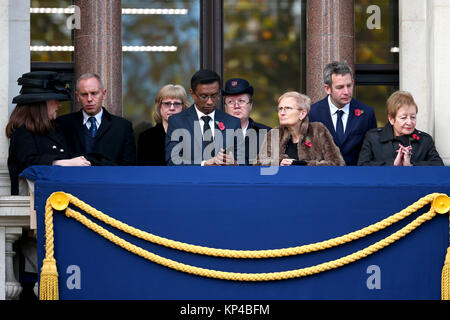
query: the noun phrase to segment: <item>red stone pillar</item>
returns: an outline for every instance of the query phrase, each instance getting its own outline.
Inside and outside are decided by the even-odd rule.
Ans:
[[[74,4],[80,8],[80,29],[75,29],[74,36],[74,59],[75,79],[86,72],[99,74],[103,81],[107,92],[104,104],[105,108],[113,114],[122,116],[122,39],[121,32],[122,27],[121,0],[97,0],[93,1],[79,0],[75,0]]]
[[[313,103],[325,97],[323,78],[323,69],[325,65],[333,61],[347,61],[354,72],[354,1],[350,0],[307,0],[307,33],[306,90]]]

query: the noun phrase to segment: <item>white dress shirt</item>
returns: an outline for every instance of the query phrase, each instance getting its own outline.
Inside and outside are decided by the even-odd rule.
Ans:
[[[215,111],[214,111],[209,114],[205,114],[198,110],[197,106],[194,104],[195,109],[199,120],[199,123],[202,135],[202,137],[204,133],[203,130],[204,123],[205,123],[201,117],[206,115],[210,117],[211,118],[209,122],[213,139],[214,141],[214,133],[215,129],[214,122]],[[204,161],[201,161],[201,166],[204,166],[206,160],[202,160]]]
[[[214,111],[209,114],[205,114],[198,110],[198,109],[194,104],[196,110],[199,121],[200,127],[203,136],[204,132],[203,131],[204,122],[202,118],[201,117],[206,115],[210,117],[209,125],[211,129],[212,137],[214,138],[214,131],[215,126],[214,125],[214,121],[215,111]]]
[[[328,102],[330,110],[331,117],[332,119],[333,125],[336,131],[337,116],[337,112],[338,110],[342,110],[344,112],[342,116],[343,128],[345,133],[346,127],[346,126],[349,114],[349,105],[351,104],[347,104],[342,108],[340,109],[335,106],[332,102],[330,96],[328,96]]]
[[[84,110],[82,110],[83,118],[83,125],[86,125],[89,130],[91,126],[91,122],[87,120],[91,117],[91,116],[87,114]],[[96,120],[97,128],[99,128],[101,124],[101,121],[103,112],[103,108],[102,107],[101,111],[94,116]]]

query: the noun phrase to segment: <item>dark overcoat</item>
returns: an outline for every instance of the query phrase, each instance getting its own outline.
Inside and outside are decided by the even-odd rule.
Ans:
[[[422,131],[416,130],[410,135],[406,136],[394,137],[392,125],[388,123],[385,127],[381,128],[373,129],[367,132],[359,157],[358,165],[365,166],[392,166],[397,155],[397,151],[399,148],[399,144],[412,147],[411,154],[411,164],[414,166],[444,166],[443,162],[436,149],[432,137],[428,134]]]
[[[35,165],[52,165],[53,161],[71,158],[66,142],[60,132],[56,130],[52,130],[48,134],[43,135],[29,131],[24,125],[14,131],[10,138],[8,162],[8,167],[11,183],[11,195],[19,195],[19,174],[28,167]]]
[[[132,165],[136,165],[136,148],[133,130],[131,122],[123,118],[111,114],[105,109],[103,109],[102,121],[95,138],[94,144],[90,153],[86,154],[85,131],[85,127],[83,124],[83,115],[81,110],[76,112],[58,117],[57,122],[71,150],[71,153],[77,156],[83,155],[90,161],[92,165],[117,165],[121,166]]]
[[[342,142],[338,142],[336,133],[331,116],[327,97],[320,101],[311,105],[311,109],[308,115],[311,122],[320,122],[324,124],[332,135],[336,145],[338,146],[347,165],[357,165],[358,158],[365,135],[367,131],[377,127],[377,124],[373,108],[355,99],[351,100],[349,108],[349,114],[344,135],[344,139]]]

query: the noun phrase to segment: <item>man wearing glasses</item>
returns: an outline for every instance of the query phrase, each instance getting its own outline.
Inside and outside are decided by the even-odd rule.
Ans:
[[[236,165],[245,163],[245,156],[243,146],[243,137],[240,120],[216,108],[221,100],[220,76],[212,70],[203,69],[198,71],[192,76],[190,93],[194,101],[193,105],[187,109],[169,118],[166,139],[166,160],[169,165],[200,165],[204,166],[219,165]]]
[[[259,150],[260,144],[263,140],[265,135],[271,128],[263,124],[257,123],[249,116],[252,109],[253,88],[247,80],[239,78],[232,78],[226,82],[224,90],[222,92],[224,97],[225,111],[229,114],[240,119],[243,132],[245,139],[245,158],[249,160],[248,164],[253,164],[256,160]]]

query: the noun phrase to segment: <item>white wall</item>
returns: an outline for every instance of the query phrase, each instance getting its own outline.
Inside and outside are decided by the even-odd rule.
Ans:
[[[434,137],[437,149],[446,165],[450,165],[450,129],[448,125],[450,118],[450,110],[448,104],[450,100],[450,90],[447,86],[450,82],[450,24],[447,19],[450,15],[450,0],[400,0],[399,4],[400,56],[400,89],[408,91],[413,95],[419,108],[417,128],[430,134]]]
[[[0,0],[0,95],[0,195],[9,195],[10,191],[9,182],[9,177],[7,168],[8,146],[8,140],[5,136],[4,131],[10,115],[15,106],[11,102],[14,96],[19,94],[20,88],[17,84],[17,80],[22,74],[30,71],[30,0]]]

